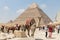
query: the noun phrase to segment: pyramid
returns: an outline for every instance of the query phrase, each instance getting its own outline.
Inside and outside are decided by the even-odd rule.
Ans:
[[[34,18],[36,22],[36,26],[38,26],[38,23],[40,25],[44,25],[50,23],[48,22],[52,22],[52,20],[42,11],[36,3],[31,3],[33,4],[29,6],[18,18],[17,17],[15,21],[14,19],[14,23],[23,24],[25,24],[26,19],[30,17],[30,18]],[[39,20],[40,18],[40,22]]]

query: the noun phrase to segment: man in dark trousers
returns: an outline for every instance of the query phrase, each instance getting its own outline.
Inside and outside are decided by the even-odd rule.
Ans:
[[[56,26],[57,30],[58,35],[60,30],[60,25],[58,25]]]
[[[59,34],[60,29],[60,25],[57,25],[58,33]]]
[[[49,25],[48,24],[45,28],[46,32],[44,33],[46,33],[45,37],[47,38],[48,33],[48,29]]]

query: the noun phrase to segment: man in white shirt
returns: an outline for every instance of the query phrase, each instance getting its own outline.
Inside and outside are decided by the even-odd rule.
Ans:
[[[59,35],[60,27],[60,25],[58,25],[56,26],[58,31],[57,31]]]
[[[45,35],[46,33],[45,37],[47,37],[48,33],[48,25],[46,25],[45,28]]]

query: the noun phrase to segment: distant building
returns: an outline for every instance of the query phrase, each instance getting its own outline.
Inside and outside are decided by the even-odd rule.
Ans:
[[[60,22],[60,12],[58,12],[56,16],[55,21]]]

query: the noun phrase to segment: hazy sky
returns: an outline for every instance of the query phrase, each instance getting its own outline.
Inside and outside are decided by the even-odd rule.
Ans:
[[[13,20],[19,16],[28,6],[35,2],[36,3],[37,3],[42,10],[43,10],[53,21],[55,17],[57,12],[60,10],[60,0],[0,0],[0,23],[5,22],[3,23],[10,21],[8,20]]]

